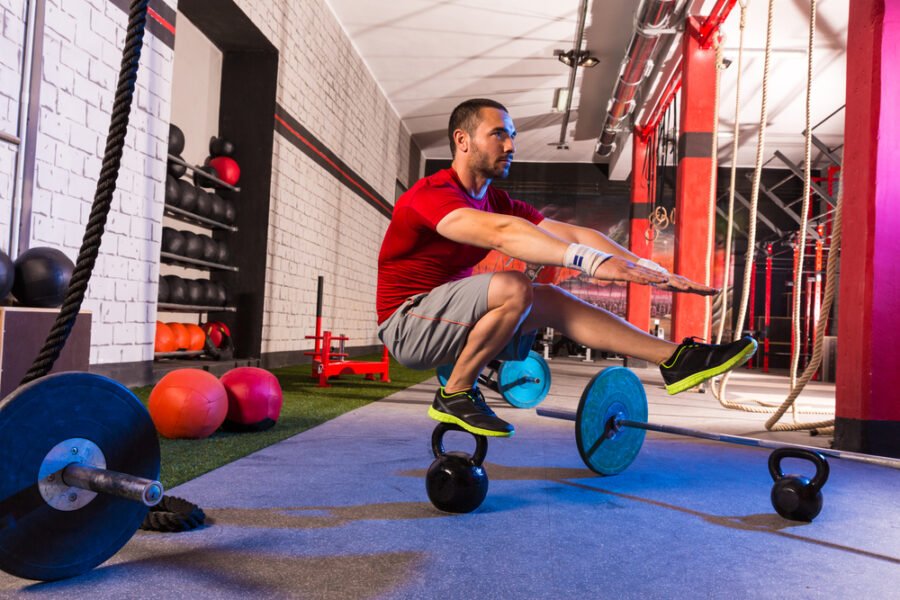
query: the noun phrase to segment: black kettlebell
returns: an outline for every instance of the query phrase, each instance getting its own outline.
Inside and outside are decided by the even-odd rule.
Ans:
[[[823,504],[821,489],[827,481],[830,470],[825,457],[821,453],[809,450],[792,448],[778,448],[771,454],[768,462],[769,470],[774,482],[771,492],[771,502],[778,514],[790,520],[811,522],[820,512]],[[816,466],[816,472],[811,480],[803,476],[792,474],[785,475],[781,468],[781,461],[788,457],[809,460]]]
[[[478,508],[484,500],[488,490],[489,480],[483,464],[487,451],[487,437],[472,434],[476,441],[476,447],[474,455],[461,452],[444,452],[443,439],[446,432],[452,430],[464,431],[460,426],[440,422],[434,430],[432,437],[432,450],[435,457],[426,474],[426,488],[429,499],[437,509],[451,513],[468,513]]]

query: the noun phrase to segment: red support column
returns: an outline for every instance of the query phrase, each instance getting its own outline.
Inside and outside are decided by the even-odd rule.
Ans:
[[[651,201],[651,183],[649,175],[656,173],[652,164],[649,174],[644,169],[650,150],[648,146],[650,135],[636,128],[633,137],[633,148],[631,184],[631,220],[629,242],[629,250],[640,257],[651,259],[652,242],[647,239]],[[626,318],[630,323],[643,331],[650,331],[651,287],[643,285],[628,284]],[[654,155],[650,160],[656,160]]]
[[[677,169],[675,236],[675,272],[696,281],[707,282],[707,256],[711,249],[709,214],[710,181],[713,174],[712,137],[716,119],[714,102],[716,69],[715,52],[711,47],[703,48],[698,31],[703,21],[691,16],[687,22],[684,37],[680,135],[679,140],[679,161]],[[686,336],[710,337],[711,304],[708,297],[675,293],[673,297],[673,311],[672,340],[679,341]]]
[[[855,0],[849,14],[848,35],[844,162],[842,172],[844,191],[839,315],[838,322],[839,358],[837,366],[835,447],[842,449],[900,457],[900,347],[897,336],[900,331],[900,235],[900,204],[900,180],[896,173],[900,158],[900,103],[896,102],[900,94],[900,2],[880,0]]]

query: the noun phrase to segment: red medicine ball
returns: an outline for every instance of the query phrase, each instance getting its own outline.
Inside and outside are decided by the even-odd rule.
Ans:
[[[231,185],[237,185],[240,178],[240,169],[238,164],[233,158],[226,156],[220,156],[209,159],[208,164],[215,168],[221,180]]]
[[[264,369],[252,367],[238,367],[227,372],[220,379],[226,391],[228,399],[228,410],[223,428],[232,431],[261,431],[274,426],[279,417],[283,402],[281,387],[276,377],[270,372]]]

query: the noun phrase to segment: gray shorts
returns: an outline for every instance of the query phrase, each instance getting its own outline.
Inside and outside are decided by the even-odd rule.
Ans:
[[[488,289],[493,273],[484,273],[436,287],[429,292],[410,297],[387,319],[378,327],[378,336],[398,362],[409,368],[423,370],[454,362],[464,347],[472,326],[487,313],[488,301]],[[496,358],[504,360],[522,360],[527,356],[536,336],[536,331],[524,333],[519,329],[511,341]]]

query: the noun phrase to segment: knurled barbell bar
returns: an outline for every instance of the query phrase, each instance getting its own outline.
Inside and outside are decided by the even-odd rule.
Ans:
[[[829,457],[900,469],[900,460],[859,453],[709,432],[647,422],[648,415],[646,393],[638,377],[629,369],[622,367],[610,367],[595,375],[584,389],[576,412],[561,409],[538,408],[537,415],[574,421],[577,447],[586,467],[601,475],[615,475],[626,469],[638,455],[647,430],[686,436],[715,441],[794,452],[790,453],[781,452],[770,461],[770,470],[778,488],[780,479],[795,477],[780,472],[780,461],[782,457],[806,458],[816,464],[817,472],[813,480],[815,488],[821,488],[827,478],[828,470],[824,457]],[[783,514],[780,506],[773,487],[773,505]]]
[[[148,411],[129,390],[117,382],[95,374],[72,372],[50,375],[22,386],[0,401],[0,497],[0,569],[19,577],[46,581],[75,576],[94,568],[115,554],[137,532],[149,508],[161,500],[164,490],[159,482],[160,456],[158,437]]]

